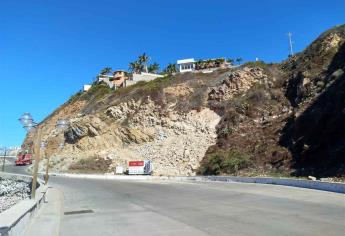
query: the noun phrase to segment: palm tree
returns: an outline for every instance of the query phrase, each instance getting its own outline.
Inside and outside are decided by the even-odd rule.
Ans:
[[[144,67],[147,74],[148,70],[147,64],[150,59],[147,55],[148,54],[144,53],[138,57],[138,62],[143,65],[144,65]]]
[[[107,75],[111,73],[112,72],[112,68],[110,67],[106,67],[102,69],[100,73],[100,75]]]
[[[137,63],[136,61],[134,62],[130,62],[129,65],[129,71],[132,73],[136,72],[137,65],[136,67]]]
[[[243,60],[240,56],[239,58],[236,58],[236,62],[240,65]]]
[[[177,69],[176,64],[172,63],[167,64],[169,65],[164,69],[164,72],[168,74],[172,74],[177,72]]]
[[[226,61],[231,65],[235,64],[234,63],[234,59],[228,58]]]
[[[139,73],[143,71],[143,65],[137,61],[133,61],[135,62],[130,62],[129,65],[129,71],[133,73]]]
[[[159,64],[155,62],[156,63],[151,64],[147,69],[149,73],[158,73],[159,69]]]

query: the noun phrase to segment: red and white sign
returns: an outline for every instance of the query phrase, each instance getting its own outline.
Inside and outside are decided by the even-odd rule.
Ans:
[[[136,166],[144,166],[144,161],[129,161],[129,167]]]
[[[128,174],[140,175],[145,174],[151,174],[153,169],[152,162],[147,160],[143,161],[129,161],[128,164]]]

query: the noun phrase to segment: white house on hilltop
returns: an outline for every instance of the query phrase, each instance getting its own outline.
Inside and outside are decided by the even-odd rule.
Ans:
[[[178,66],[179,72],[183,73],[184,72],[191,72],[195,70],[195,62],[194,58],[190,58],[190,59],[177,60],[177,64]]]
[[[83,86],[83,91],[85,92],[91,89],[92,85],[87,84]]]
[[[178,68],[180,73],[189,72],[195,72],[210,73],[216,70],[234,67],[231,63],[227,62],[228,61],[224,58],[216,58],[212,59],[202,60],[195,61],[194,58],[189,58],[191,59],[187,59],[177,60],[177,62]]]

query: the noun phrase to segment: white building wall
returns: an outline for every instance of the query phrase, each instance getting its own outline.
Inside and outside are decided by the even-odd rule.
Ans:
[[[98,80],[99,82],[103,81],[104,82],[111,88],[115,87],[114,86],[114,84],[111,80],[110,82],[110,77],[109,76],[105,76],[103,77],[99,77]]]
[[[144,73],[138,74],[134,73],[130,79],[126,81],[126,86],[129,86],[134,84],[140,81],[149,81],[153,80],[157,78],[164,77],[163,75],[154,74],[148,73]]]
[[[89,90],[92,86],[93,85],[85,85],[84,84],[83,89],[84,92]]]
[[[195,62],[194,58],[190,58],[190,59],[177,60],[177,63],[179,70],[180,73],[189,72],[191,72],[195,70]]]

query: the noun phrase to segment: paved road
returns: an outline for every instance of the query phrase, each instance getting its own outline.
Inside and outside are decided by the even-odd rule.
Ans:
[[[61,229],[61,235],[84,235],[195,235],[199,236],[208,235],[339,235],[344,235],[345,229],[345,195],[341,194],[282,186],[234,183],[200,183],[194,182],[148,181],[91,180],[56,177],[50,177],[50,184],[64,192],[64,212],[68,213],[63,218]],[[12,172],[25,173],[25,167],[17,167],[11,166],[6,169]],[[91,209],[92,213],[79,212]]]
[[[64,211],[71,213],[64,216],[62,224],[61,235],[195,235],[298,235],[344,235],[345,229],[345,195],[327,192],[281,186],[233,183],[203,183],[160,181],[129,181],[68,179],[59,177],[52,177],[52,186],[62,190],[65,196]],[[82,210],[92,210],[93,213],[72,214]]]
[[[14,162],[15,162],[16,158],[17,157],[6,157],[5,167],[5,171],[10,173],[25,174],[30,174],[26,171],[28,167],[29,166],[16,166]],[[1,156],[0,160],[1,158],[0,164],[1,162],[1,169],[2,167],[3,159]]]

